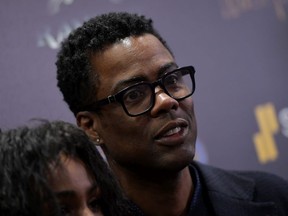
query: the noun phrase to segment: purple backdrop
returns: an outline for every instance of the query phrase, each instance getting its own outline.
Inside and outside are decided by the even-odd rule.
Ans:
[[[229,169],[265,170],[288,178],[288,99],[287,95],[288,89],[288,0],[193,0],[177,0],[148,0],[144,1],[126,0],[48,0],[44,1],[34,0],[11,0],[0,2],[0,25],[1,29],[0,40],[0,126],[3,130],[28,123],[31,118],[60,119],[75,123],[74,117],[69,110],[56,86],[56,69],[54,64],[59,43],[73,28],[94,15],[109,11],[126,11],[142,13],[153,18],[156,26],[170,45],[180,65],[194,65],[197,71],[196,75],[197,87],[194,98],[199,131],[199,137],[197,145],[197,159],[206,163]]]

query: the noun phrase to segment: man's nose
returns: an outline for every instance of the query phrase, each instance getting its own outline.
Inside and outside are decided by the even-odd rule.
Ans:
[[[170,111],[171,109],[175,109],[176,110],[179,106],[179,104],[177,100],[171,97],[159,86],[158,85],[155,89],[155,103],[153,107],[150,112],[152,117],[156,117],[160,115],[162,113],[166,113]]]

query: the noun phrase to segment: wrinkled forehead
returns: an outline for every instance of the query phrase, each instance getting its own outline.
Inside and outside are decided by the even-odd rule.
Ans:
[[[113,89],[117,83],[127,79],[130,79],[135,76],[146,76],[147,78],[152,80],[157,78],[159,69],[163,67],[163,65],[174,63],[174,58],[167,48],[153,35],[149,34],[145,34],[137,37],[127,37],[111,45],[104,50],[95,54],[91,58],[92,69],[96,73],[99,80],[100,87],[99,91],[105,91],[106,88]]]

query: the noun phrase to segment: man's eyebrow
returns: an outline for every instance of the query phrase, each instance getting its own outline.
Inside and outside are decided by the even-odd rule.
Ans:
[[[164,65],[160,67],[160,69],[158,71],[158,78],[159,78],[165,74],[165,73],[169,72],[170,69],[174,69],[178,68],[178,66],[175,62],[171,62],[169,63]]]
[[[113,92],[118,91],[128,86],[138,83],[142,81],[147,81],[147,78],[141,75],[139,75],[137,76],[131,77],[130,79],[124,80],[119,81],[115,87],[113,91]]]
[[[128,86],[138,83],[142,81],[147,81],[147,77],[140,75],[138,76],[134,76],[127,80],[123,80],[118,83],[117,84],[114,89],[113,92],[116,92]],[[158,69],[158,73],[157,77],[159,78],[164,75],[164,74],[168,72],[168,70],[172,68],[175,69],[178,67],[176,63],[175,62],[171,62],[162,66]]]

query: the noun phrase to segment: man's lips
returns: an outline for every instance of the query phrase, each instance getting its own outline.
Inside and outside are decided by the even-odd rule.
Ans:
[[[178,134],[179,136],[182,131],[183,133],[184,128],[187,128],[188,124],[188,122],[186,120],[182,119],[176,119],[178,120],[171,121],[169,122],[161,128],[160,129],[156,134],[154,137],[157,140],[164,138],[171,137]]]

